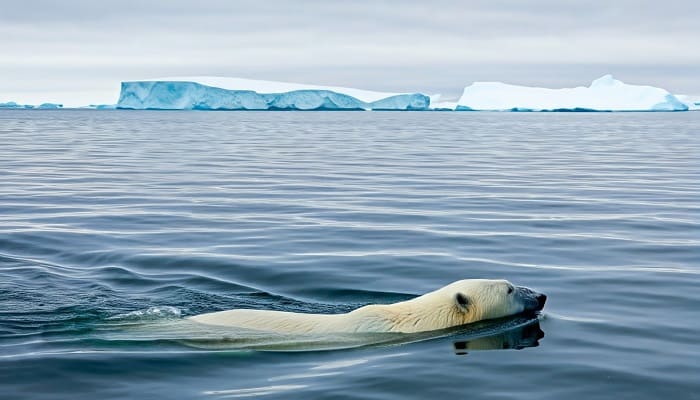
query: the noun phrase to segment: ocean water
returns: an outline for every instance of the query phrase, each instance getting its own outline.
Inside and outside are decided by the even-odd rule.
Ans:
[[[382,399],[431,398],[525,399],[700,399],[700,113],[570,113],[211,112],[41,111],[0,111],[0,398],[9,399],[284,398]],[[352,335],[318,338],[255,335],[190,325],[184,316],[239,307],[323,313],[344,312],[365,304],[397,302],[464,278],[503,278],[548,294],[548,302],[541,315],[516,317],[420,335]]]

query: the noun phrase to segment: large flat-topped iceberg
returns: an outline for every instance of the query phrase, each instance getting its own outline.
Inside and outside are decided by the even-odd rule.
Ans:
[[[688,110],[688,106],[664,89],[648,86],[629,85],[615,79],[609,74],[593,81],[589,87],[582,87],[558,89],[551,89],[511,85],[498,82],[477,82],[465,88],[456,108],[458,110],[521,111],[683,111]]]
[[[123,82],[117,108],[128,109],[202,110],[428,110],[430,105],[430,97],[420,93],[387,93],[348,88],[232,78],[210,77],[169,77],[150,80]]]

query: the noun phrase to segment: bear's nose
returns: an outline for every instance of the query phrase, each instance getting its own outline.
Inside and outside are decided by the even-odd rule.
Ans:
[[[547,298],[547,296],[543,294],[538,294],[536,297],[536,299],[538,303],[538,307],[537,309],[538,311],[543,309]]]

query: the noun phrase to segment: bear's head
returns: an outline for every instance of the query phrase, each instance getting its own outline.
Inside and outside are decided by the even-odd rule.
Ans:
[[[351,312],[355,331],[385,331],[411,333],[437,330],[459,326],[482,320],[492,319],[519,314],[523,312],[542,310],[546,300],[546,296],[524,287],[518,287],[505,280],[468,279],[455,282],[429,293],[399,303],[367,305]]]
[[[450,297],[454,307],[464,323],[497,318],[513,315],[529,311],[539,311],[543,309],[547,297],[528,288],[516,286],[505,280],[468,279],[455,282],[441,289]]]

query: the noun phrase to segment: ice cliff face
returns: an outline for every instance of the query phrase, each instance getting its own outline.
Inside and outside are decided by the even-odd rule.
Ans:
[[[510,85],[498,82],[478,82],[466,87],[457,105],[456,110],[524,111],[683,111],[688,110],[688,106],[664,89],[648,86],[629,85],[615,79],[610,75],[606,75],[594,81],[589,87],[582,87],[559,89],[551,89]]]
[[[381,93],[348,88],[330,87],[228,78],[196,77],[192,78],[167,78],[144,81],[123,82],[117,108],[128,109],[203,110],[428,110],[430,105],[430,97],[419,93],[405,94]]]

